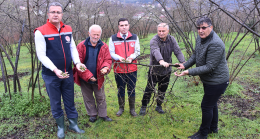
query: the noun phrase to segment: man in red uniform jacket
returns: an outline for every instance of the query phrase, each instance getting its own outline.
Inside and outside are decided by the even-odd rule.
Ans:
[[[112,35],[109,41],[109,48],[112,59],[113,58],[114,62],[127,62],[125,63],[114,63],[115,80],[116,80],[118,92],[118,96],[119,110],[116,115],[121,116],[124,111],[125,97],[125,87],[127,83],[127,89],[129,102],[130,110],[130,114],[135,117],[137,115],[135,111],[135,88],[137,76],[137,65],[133,64],[129,64],[131,63],[135,63],[137,62],[136,58],[140,55],[140,46],[138,36],[129,32],[129,28],[130,24],[126,18],[120,18],[118,22],[119,33]]]
[[[72,59],[75,64],[76,68],[85,67],[85,65],[80,62],[78,53],[76,49],[75,43],[72,36],[72,30],[70,26],[66,25],[61,22],[63,13],[61,4],[57,2],[49,3],[48,15],[48,19],[46,24],[42,26],[35,29],[35,40],[36,50],[38,58],[42,63],[42,77],[45,82],[46,89],[50,100],[52,114],[55,119],[58,126],[57,134],[58,138],[65,138],[64,116],[63,111],[61,107],[61,97],[62,95],[64,105],[68,119],[70,124],[69,129],[74,131],[78,133],[84,133],[84,130],[79,129],[77,124],[78,114],[75,107],[74,100],[74,86],[72,68]]]

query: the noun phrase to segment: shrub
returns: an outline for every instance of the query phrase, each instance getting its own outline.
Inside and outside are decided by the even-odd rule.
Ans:
[[[43,115],[48,113],[50,108],[50,103],[48,99],[43,96],[36,95],[34,98],[34,103],[32,103],[31,99],[26,95],[16,94],[12,94],[12,99],[10,100],[9,96],[4,96],[3,95],[2,100],[0,103],[0,118],[10,118],[11,116],[20,115],[39,116]]]

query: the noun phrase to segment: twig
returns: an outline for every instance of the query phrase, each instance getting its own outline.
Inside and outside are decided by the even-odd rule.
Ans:
[[[234,20],[238,23],[244,27],[252,33],[259,37],[260,37],[260,35],[256,32],[251,29],[244,24],[239,21],[226,11],[224,9],[220,8],[220,6],[211,0],[208,0],[217,6],[219,7],[219,9],[225,13]]]
[[[120,62],[115,62],[113,63],[124,64],[132,64],[145,66],[150,67],[164,67],[161,65],[150,65],[138,63],[134,63]],[[179,65],[177,65],[169,64],[169,66],[175,67],[179,67]]]

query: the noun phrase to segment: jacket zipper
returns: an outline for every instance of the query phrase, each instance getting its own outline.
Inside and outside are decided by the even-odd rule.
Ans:
[[[129,43],[127,41],[128,51],[129,53]]]
[[[127,55],[126,46],[127,48],[126,42],[126,38],[124,38],[124,42],[125,50],[125,56],[127,59]],[[127,69],[127,74],[128,72],[128,64],[125,64]],[[125,58],[125,60],[126,60],[126,59]]]
[[[61,37],[60,32],[62,27],[63,29],[64,25],[60,28],[59,33],[59,35],[62,47],[64,56],[65,64],[64,72],[65,71],[66,73],[66,58],[64,49]]]

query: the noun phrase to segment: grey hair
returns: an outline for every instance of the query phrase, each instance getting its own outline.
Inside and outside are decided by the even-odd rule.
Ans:
[[[157,26],[157,30],[159,27],[166,27],[168,31],[169,29],[169,25],[166,23],[161,23]]]
[[[212,24],[211,20],[207,17],[202,17],[198,19],[196,23],[197,26],[199,26],[203,24],[203,23],[207,23],[210,27]]]
[[[102,29],[99,25],[95,24],[93,25],[91,25],[89,29],[89,33],[91,33],[92,28],[96,27],[100,29],[101,30],[101,34],[100,35],[102,34]]]
[[[62,10],[63,13],[63,6],[58,2],[53,2],[49,4],[48,10],[49,12],[50,7],[53,6],[60,6]]]

